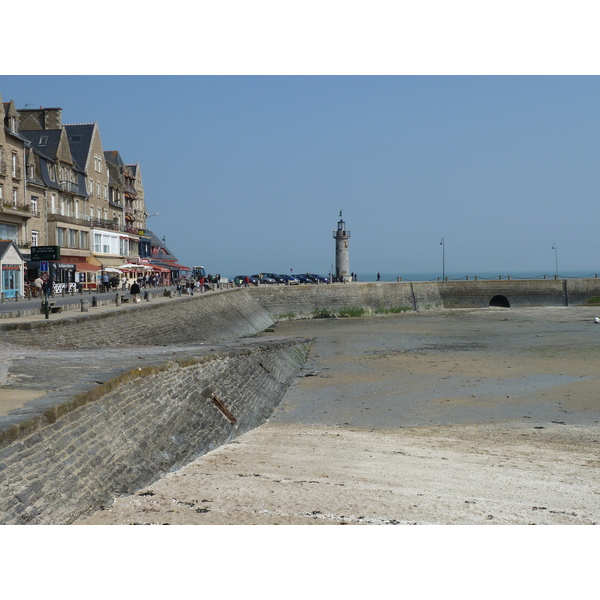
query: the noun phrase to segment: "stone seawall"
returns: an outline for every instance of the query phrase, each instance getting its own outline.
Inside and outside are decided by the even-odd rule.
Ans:
[[[308,340],[252,341],[199,356],[192,353],[152,367],[134,369],[56,406],[44,416],[48,424],[15,441],[5,438],[0,450],[0,524],[66,524],[111,502],[115,496],[131,493],[186,463],[265,421],[280,401],[305,359],[309,348]]]
[[[29,322],[17,324],[0,323],[0,332],[5,342],[23,346],[59,349],[151,345],[166,345],[218,341],[253,335],[275,323],[272,317],[245,289],[233,289],[188,297],[174,298],[165,303],[123,306],[116,312],[94,314],[90,313],[76,313],[58,320]]]
[[[505,280],[480,281],[414,282],[357,283],[326,285],[271,286],[263,285],[248,290],[263,307],[277,319],[292,318],[309,318],[326,311],[334,315],[344,314],[352,309],[364,309],[367,314],[391,312],[403,310],[427,310],[447,308],[487,308],[491,306],[521,307],[530,306],[563,306],[587,303],[592,297],[600,297],[600,279],[544,280]]]

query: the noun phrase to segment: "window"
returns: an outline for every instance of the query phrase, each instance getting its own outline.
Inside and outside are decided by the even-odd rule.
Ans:
[[[39,244],[39,232],[34,230],[34,231],[31,232],[31,245],[34,246],[38,246]]]
[[[92,180],[88,178],[87,181],[87,190],[89,195],[92,195],[93,193],[94,186],[93,184],[93,180]]]
[[[65,244],[66,232],[66,228],[58,227],[57,226],[56,233],[57,241],[57,245],[62,246],[66,245]]]
[[[79,233],[80,239],[79,247],[83,249],[88,249],[88,232],[84,231],[80,231]]]
[[[13,188],[12,199],[12,207],[16,209],[18,204],[18,188]]]
[[[129,256],[129,244],[130,240],[128,238],[122,237],[121,236],[120,241],[119,253],[124,256]]]
[[[78,236],[77,235],[78,231],[73,229],[69,229],[68,232],[68,237],[69,247],[77,247]]]
[[[48,137],[50,137],[46,135],[40,137],[39,144],[41,146],[46,146],[48,142]]]
[[[3,187],[4,186],[0,185],[0,203],[3,199]]]
[[[108,187],[105,185],[103,189],[104,189],[104,198],[107,199],[108,199]]]
[[[97,182],[97,194],[95,194],[99,197],[101,197],[101,183],[99,182]]]
[[[54,214],[56,213],[56,195],[57,194],[53,193],[51,195],[51,213]]]
[[[97,156],[95,156],[94,159],[94,167],[96,172],[101,173],[102,171],[102,161],[101,157]]]
[[[17,175],[17,155],[18,154],[14,153],[12,155],[12,177],[16,177]]]
[[[18,229],[17,225],[13,225],[4,223],[0,223],[0,239],[17,241],[18,237]]]
[[[38,197],[36,196],[32,196],[31,199],[31,210],[33,213],[37,213],[38,211]]]

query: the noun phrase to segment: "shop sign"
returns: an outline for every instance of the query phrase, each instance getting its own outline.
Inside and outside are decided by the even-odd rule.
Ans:
[[[60,246],[31,246],[31,261],[56,260],[60,260]]]

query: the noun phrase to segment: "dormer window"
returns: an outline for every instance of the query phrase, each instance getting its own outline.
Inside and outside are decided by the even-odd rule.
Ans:
[[[47,145],[49,136],[45,135],[46,136],[41,136],[39,140],[39,146],[43,146]]]

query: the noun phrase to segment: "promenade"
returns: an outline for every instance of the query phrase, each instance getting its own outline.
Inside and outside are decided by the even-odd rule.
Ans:
[[[73,311],[81,311],[81,302],[87,303],[89,311],[92,311],[92,303],[94,298],[99,306],[93,308],[94,311],[115,309],[119,308],[116,303],[117,293],[123,298],[130,299],[130,291],[91,292],[86,291],[82,293],[65,293],[65,295],[59,294],[49,297],[49,302],[61,307],[64,312],[51,314],[48,318],[53,320]],[[8,299],[0,303],[0,324],[11,322],[24,322],[28,320],[38,320],[38,316],[45,320],[45,316],[40,311],[43,299],[39,298],[23,299]],[[152,301],[159,301],[164,298],[164,290],[171,290],[175,295],[175,286],[163,286],[161,287],[143,289],[140,298],[144,299],[144,291],[149,293]],[[123,303],[124,307],[128,302]]]

